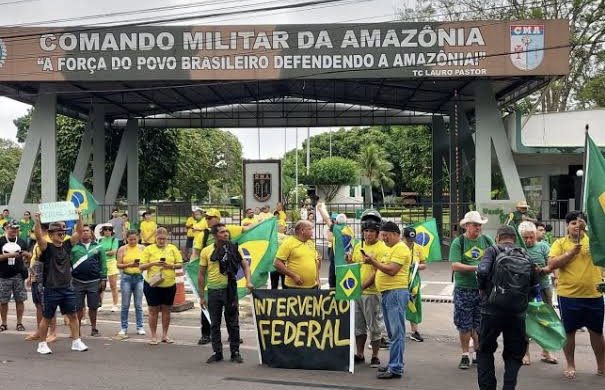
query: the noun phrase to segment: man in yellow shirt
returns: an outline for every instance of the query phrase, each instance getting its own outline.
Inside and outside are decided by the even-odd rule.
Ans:
[[[143,220],[140,224],[140,228],[141,244],[147,246],[156,243],[156,234],[157,226],[156,222],[151,220],[151,214],[148,210],[142,213]]]
[[[255,216],[254,212],[252,208],[248,208],[247,210],[246,208],[246,215],[244,219],[242,219],[241,225],[244,226],[245,226],[257,223],[258,222]]]
[[[279,201],[276,205],[276,213],[278,213],[277,217],[278,221],[283,221],[283,223],[286,223],[287,221],[287,216],[282,203],[280,202]]]
[[[599,268],[593,264],[589,244],[589,238],[585,231],[586,227],[586,219],[583,213],[578,211],[571,211],[566,215],[567,229],[567,235],[555,241],[550,249],[548,265],[541,269],[546,272],[559,271],[558,275],[557,292],[562,322],[566,332],[567,338],[564,350],[567,366],[564,375],[569,378],[575,378],[575,341],[576,331],[584,327],[588,329],[591,344],[596,358],[598,375],[605,375],[605,340],[603,335],[604,303],[602,294],[596,287],[602,280]]]
[[[186,246],[186,254],[189,259],[193,246],[193,243],[196,236],[204,229],[206,225],[200,226],[200,222],[205,222],[202,215],[203,211],[199,209],[192,210],[192,215],[187,219],[185,225],[187,230],[186,235],[187,235]]]
[[[387,333],[391,342],[388,366],[378,368],[377,379],[388,379],[401,378],[404,372],[405,326],[405,316],[406,308],[409,297],[408,285],[409,272],[411,261],[410,249],[400,240],[401,231],[395,222],[387,221],[382,226],[380,230],[386,245],[389,249],[386,255],[381,259],[377,259],[374,254],[367,253],[363,256],[365,264],[371,264],[376,270],[375,282],[377,289],[382,295],[382,306]]]
[[[223,360],[223,354],[220,329],[223,311],[230,342],[231,362],[244,363],[239,351],[240,337],[237,283],[236,276],[241,266],[246,280],[247,288],[251,291],[253,287],[250,276],[250,268],[241,251],[236,244],[229,242],[229,232],[224,224],[218,223],[212,227],[212,234],[215,242],[203,249],[201,254],[199,276],[199,291],[203,292],[208,285],[208,309],[211,320],[211,337],[214,354],[208,359],[207,364]],[[200,298],[200,304],[205,307],[206,301],[203,293]],[[206,273],[209,278],[206,283]]]
[[[286,275],[284,284],[284,288],[307,289],[317,288],[319,284],[319,272],[320,264],[314,242],[311,239],[313,232],[313,224],[308,221],[299,221],[295,226],[294,236],[287,238],[278,249],[274,263],[276,270]]]
[[[270,211],[270,207],[268,205],[264,205],[263,207],[262,205],[261,211],[257,218],[258,218],[259,223],[260,222],[264,221],[273,217],[273,215]]]
[[[210,233],[211,228],[220,223],[221,215],[220,209],[210,208],[205,213],[205,218],[206,228],[194,239],[192,261],[199,260],[202,250],[212,244],[214,240]],[[211,326],[204,314],[200,311],[201,336],[198,341],[198,345],[204,345],[210,343],[211,339]],[[234,239],[242,233],[257,225],[256,223],[245,226],[231,225],[224,225],[229,234],[229,239]]]
[[[380,219],[370,219],[365,221],[362,219],[362,226],[363,241],[355,245],[351,256],[347,256],[347,261],[355,263],[361,263],[362,297],[355,301],[355,331],[357,352],[354,358],[356,363],[361,363],[365,362],[364,353],[364,349],[369,332],[370,338],[370,344],[372,348],[372,355],[370,363],[370,367],[377,368],[381,365],[378,356],[383,329],[381,315],[381,304],[380,295],[374,283],[376,271],[372,265],[364,263],[364,254],[371,254],[377,259],[381,259],[388,254],[388,249],[384,242],[379,239]]]

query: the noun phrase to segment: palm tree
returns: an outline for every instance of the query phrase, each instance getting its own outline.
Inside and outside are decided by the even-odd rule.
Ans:
[[[359,163],[360,161],[362,175],[366,177],[370,183],[370,187],[380,187],[384,200],[384,187],[390,188],[394,185],[392,169],[393,169],[393,165],[381,156],[385,153],[375,144],[370,144],[362,148]],[[370,206],[373,207],[373,195],[370,189]]]

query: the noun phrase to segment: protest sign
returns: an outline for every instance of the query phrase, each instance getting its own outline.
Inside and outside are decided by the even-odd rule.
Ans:
[[[73,203],[68,201],[63,201],[61,202],[57,202],[43,203],[39,204],[39,209],[40,213],[41,223],[48,223],[52,222],[61,221],[78,220],[78,214],[76,213],[76,209]]]
[[[354,301],[336,300],[333,292],[325,290],[309,290],[287,289],[285,290],[256,290],[252,291],[254,320],[257,331],[261,364],[277,368],[345,371],[354,372],[353,356],[355,343],[351,340],[354,334]]]

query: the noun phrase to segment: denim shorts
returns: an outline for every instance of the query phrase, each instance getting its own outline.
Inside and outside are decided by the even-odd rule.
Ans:
[[[481,316],[480,312],[481,304],[481,299],[479,295],[479,291],[475,289],[460,288],[456,287],[454,290],[454,323],[457,329],[461,333],[466,333],[472,330],[479,331]]]
[[[45,287],[43,294],[43,314],[44,318],[49,319],[54,317],[57,307],[59,307],[62,315],[76,313],[77,309],[77,301],[75,292],[72,287],[62,288],[49,288]]]

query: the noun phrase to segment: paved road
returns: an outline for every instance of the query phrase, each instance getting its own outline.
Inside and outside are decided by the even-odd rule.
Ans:
[[[458,369],[459,351],[455,329],[452,324],[452,305],[448,303],[424,303],[425,321],[421,326],[421,332],[427,337],[424,343],[407,342],[405,376],[402,380],[378,381],[375,377],[375,371],[366,365],[357,365],[355,374],[331,372],[273,369],[259,365],[254,328],[244,300],[242,311],[242,352],[245,362],[241,365],[225,362],[209,366],[204,362],[211,353],[210,346],[196,346],[199,335],[199,310],[173,314],[171,336],[178,341],[173,345],[149,346],[144,336],[134,336],[121,342],[111,338],[119,329],[119,314],[106,311],[100,313],[99,327],[103,337],[89,338],[90,327],[83,327],[84,339],[91,349],[84,353],[69,352],[68,328],[61,324],[59,328],[60,338],[52,347],[54,353],[46,357],[35,353],[35,343],[23,341],[24,334],[14,330],[15,319],[13,309],[9,313],[9,331],[0,334],[0,389],[5,390],[43,390],[120,389],[145,390],[162,388],[203,389],[288,389],[297,388],[320,389],[385,389],[400,388],[420,390],[463,389],[476,389],[476,370],[462,371]],[[562,378],[563,365],[547,365],[538,361],[538,349],[533,345],[532,350],[535,363],[521,370],[519,389],[551,390],[569,388],[570,382]],[[605,378],[594,375],[594,360],[586,333],[579,333],[577,352],[578,378],[572,384],[574,389],[596,389],[605,387]],[[423,273],[427,288],[446,290],[449,276],[447,266],[437,265]],[[34,328],[33,309],[28,301],[25,325],[29,330]],[[380,360],[387,361],[387,351],[381,351]],[[498,361],[498,372],[501,377],[502,365]]]

